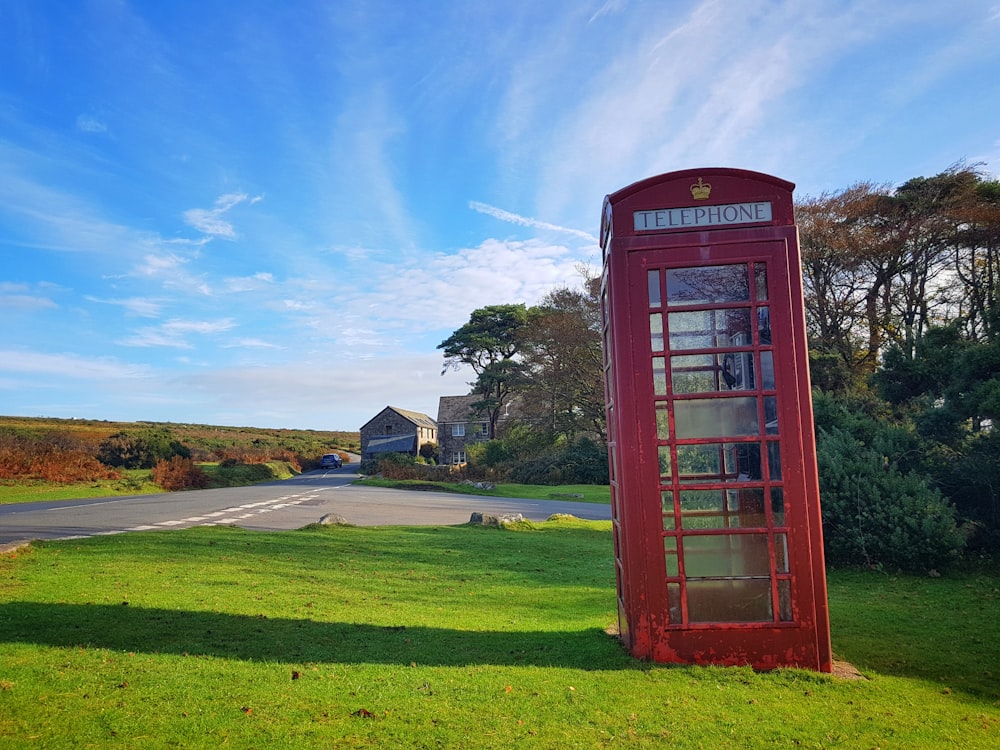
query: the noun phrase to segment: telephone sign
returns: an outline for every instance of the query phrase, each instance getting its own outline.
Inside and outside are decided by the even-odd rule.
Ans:
[[[794,222],[791,182],[744,170],[710,168],[664,174],[631,185],[605,198],[601,235],[603,254],[602,302],[605,381],[619,625],[622,640],[633,655],[657,661],[725,665],[747,664],[763,669],[790,665],[830,672],[831,659],[822,536],[797,232]]]

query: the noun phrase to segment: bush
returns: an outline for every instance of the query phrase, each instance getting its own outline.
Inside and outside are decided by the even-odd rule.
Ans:
[[[844,430],[834,427],[831,431],[820,431],[817,447],[823,518],[824,540],[827,559],[831,564],[879,566],[910,571],[927,571],[943,567],[958,558],[965,544],[965,536],[956,523],[954,507],[915,472],[902,473],[878,444],[870,447],[858,441]]]
[[[209,484],[209,477],[201,468],[193,464],[191,459],[178,456],[174,456],[168,460],[159,460],[151,471],[153,480],[156,484],[169,491],[206,488]]]
[[[189,459],[192,455],[188,448],[172,437],[169,431],[160,429],[137,432],[120,431],[105,439],[99,446],[98,459],[106,465],[128,469],[151,468],[160,461],[176,456]]]
[[[43,436],[24,435],[2,430],[0,434],[0,479],[11,480],[40,480],[61,483],[95,481],[118,478],[120,473],[102,464],[78,442],[63,434],[53,432]]]
[[[508,472],[509,480],[516,483],[557,485],[562,484],[607,484],[609,480],[608,465],[606,449],[587,437],[579,439],[573,443],[558,447],[535,458],[515,465]]]

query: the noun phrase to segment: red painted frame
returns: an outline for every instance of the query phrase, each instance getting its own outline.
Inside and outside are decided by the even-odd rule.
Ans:
[[[800,264],[790,182],[746,170],[710,168],[662,174],[631,185],[605,198],[601,237],[604,259],[602,290],[605,375],[620,638],[634,656],[662,662],[733,665],[748,664],[760,669],[794,666],[830,672],[831,656],[823,548]],[[705,357],[744,356],[758,372],[753,390],[698,395],[697,401],[743,397],[757,409],[760,435],[744,438],[678,437],[674,408],[690,396],[672,389],[670,369],[672,336],[650,337],[651,313],[670,326],[671,313],[686,310],[724,315],[730,307],[748,311],[749,320],[769,319],[768,336],[756,330],[750,341],[694,352]],[[725,509],[726,528],[706,531],[686,528],[681,509],[686,488],[677,461],[681,451],[717,446],[720,464],[725,449],[756,455],[763,468],[758,478],[733,486],[734,477],[721,472],[694,488],[720,492],[720,497],[784,497],[783,502],[737,519],[737,528],[728,527],[732,513]],[[702,310],[668,300],[665,278],[716,266],[720,272],[745,265],[749,288],[758,270],[766,268],[766,285],[748,293],[747,303],[705,302]],[[744,556],[744,565],[767,565],[767,575],[732,574],[714,579],[690,575],[701,542],[727,544]],[[756,598],[770,614],[745,621],[716,621],[702,613],[713,610],[704,601],[732,604],[723,592],[741,588],[766,587],[770,602]],[[737,219],[733,224],[695,226],[695,215],[721,217],[724,213]],[[773,364],[773,384],[763,385],[762,357]],[[769,216],[749,207],[741,216],[732,206],[758,206],[769,205]],[[777,421],[765,423],[765,402],[777,408]],[[669,422],[657,423],[657,406],[668,415]],[[711,196],[697,190],[711,185]],[[654,368],[662,373],[654,387]]]

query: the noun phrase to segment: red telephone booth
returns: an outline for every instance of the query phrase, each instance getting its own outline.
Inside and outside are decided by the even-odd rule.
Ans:
[[[799,254],[790,182],[744,170],[711,168],[676,172],[642,180],[605,198],[601,235],[603,258],[602,302],[607,416],[620,635],[632,655],[661,662],[733,665],[748,664],[761,669],[794,666],[829,672],[831,657],[822,535]]]

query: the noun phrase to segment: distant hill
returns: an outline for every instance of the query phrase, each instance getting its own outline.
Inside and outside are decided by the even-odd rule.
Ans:
[[[141,421],[137,422],[118,422],[99,420],[17,417],[0,416],[0,437],[4,434],[34,438],[65,439],[83,447],[94,449],[109,436],[121,432],[164,431],[189,448],[196,460],[218,460],[229,458],[252,461],[287,452],[303,457],[320,456],[324,453],[336,450],[359,452],[360,437],[358,432],[281,429],[205,425],[182,423]]]

